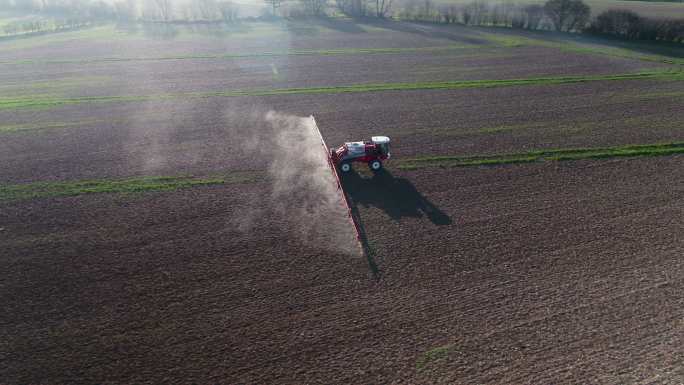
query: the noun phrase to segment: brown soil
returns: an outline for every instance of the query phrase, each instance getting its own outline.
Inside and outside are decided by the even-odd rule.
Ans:
[[[3,378],[8,382],[114,382],[343,383],[441,382],[448,383],[573,382],[591,379],[601,383],[642,382],[653,376],[675,382],[681,378],[682,312],[682,208],[681,157],[569,163],[391,173],[374,179],[352,173],[344,182],[373,248],[380,276],[374,279],[366,260],[304,244],[272,214],[254,218],[256,226],[250,233],[237,230],[241,222],[250,220],[248,204],[263,184],[236,185],[132,196],[104,195],[40,200],[2,205],[3,281]],[[444,345],[455,346],[447,358],[418,371],[415,365],[424,352]]]
[[[538,47],[498,48],[476,47],[443,51],[388,54],[310,55],[210,59],[58,64],[8,65],[0,66],[0,82],[11,87],[11,91],[26,96],[58,92],[65,97],[133,95],[155,95],[161,93],[204,92],[255,89],[334,86],[367,83],[388,83],[472,80],[514,79],[535,77],[596,75],[637,72],[641,70],[664,68],[665,64],[643,62],[585,54],[567,53],[554,49]]]
[[[683,156],[406,171],[391,168],[372,178],[366,170],[346,176],[343,182],[372,254],[351,255],[330,246],[340,225],[333,218],[305,234],[283,207],[302,213],[310,206],[301,194],[272,196],[272,180],[130,195],[110,194],[0,202],[0,382],[5,383],[465,383],[682,383],[684,329]],[[208,175],[254,170],[265,176],[271,157],[250,145],[263,130],[263,114],[270,109],[303,116],[313,113],[329,145],[382,133],[392,137],[394,157],[512,152],[536,148],[615,145],[682,140],[681,82],[628,81],[510,88],[230,98],[79,105],[40,110],[0,110],[1,125],[74,122],[70,127],[0,133],[0,184],[46,181],[115,178],[143,175]],[[418,42],[477,42],[477,38],[461,29],[390,31],[372,41],[362,32],[347,31],[353,38],[337,41],[328,36],[295,39],[292,48],[315,48],[411,46]],[[159,43],[157,49],[171,46],[192,53],[192,43]],[[79,42],[64,42],[65,53],[78,48]],[[50,54],[34,48],[16,56]],[[261,48],[257,40],[244,42],[248,48]],[[381,73],[377,68],[366,73],[370,79]]]
[[[621,82],[598,82],[557,86],[536,86],[481,89],[382,92],[349,94],[221,98],[63,106],[53,110],[34,110],[0,111],[0,116],[8,124],[47,124],[67,122],[65,127],[0,134],[0,160],[6,167],[0,168],[0,181],[11,182],[84,179],[186,173],[202,175],[237,170],[257,170],[265,168],[269,158],[255,152],[244,143],[259,134],[264,114],[270,109],[302,116],[314,114],[329,145],[335,146],[349,140],[369,139],[371,135],[384,134],[393,138],[393,151],[402,157],[455,154],[468,155],[515,152],[546,148],[609,146],[683,140],[681,105],[678,94],[684,91],[682,82],[625,81]]]

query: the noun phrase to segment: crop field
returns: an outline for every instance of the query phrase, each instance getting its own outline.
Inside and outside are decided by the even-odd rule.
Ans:
[[[675,1],[649,1],[621,0],[587,0],[586,2],[591,8],[592,14],[597,15],[607,10],[614,9],[629,10],[635,12],[641,16],[657,18],[667,18],[677,15],[681,15],[684,10],[684,3]],[[462,6],[472,3],[472,0],[440,0],[435,3]],[[527,3],[543,4],[544,2],[540,0],[534,0]],[[407,0],[404,0],[399,3],[411,2]],[[500,3],[507,3],[505,1]]]
[[[0,41],[0,336],[0,383],[376,383],[475,384],[514,383],[681,384],[684,372],[684,49],[655,50],[625,43],[492,29],[391,22],[366,24],[334,19],[326,22],[245,23],[222,29],[181,27],[104,27]],[[308,116],[312,115],[329,147],[382,134],[392,138],[392,156],[383,172],[372,174],[363,164],[342,178],[343,191],[338,190]],[[361,231],[361,251],[341,198],[345,193]]]

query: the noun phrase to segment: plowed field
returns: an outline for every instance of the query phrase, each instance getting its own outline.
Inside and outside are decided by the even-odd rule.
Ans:
[[[100,32],[0,42],[0,365],[0,383],[311,383],[502,384],[517,383],[678,384],[684,382],[684,155],[650,156],[624,155],[566,161],[541,158],[529,163],[450,167],[430,159],[524,153],[539,150],[629,146],[684,141],[681,65],[643,58],[641,51],[619,56],[586,48],[579,42],[509,45],[511,35],[481,29],[432,27],[398,22],[373,25],[330,22],[313,26],[245,24],[244,29],[219,36],[185,32],[164,39],[138,31]],[[289,124],[289,117],[313,114],[329,146],[380,134],[392,137],[392,156],[384,172],[373,175],[361,164],[341,180],[369,253],[361,255],[349,242],[350,226],[339,195],[321,193],[315,162],[322,150]],[[342,89],[348,85],[402,83],[390,90]],[[609,79],[610,74],[654,73],[665,75]],[[487,81],[542,78],[530,83],[491,83]],[[435,82],[480,81],[439,88]],[[402,167],[412,158],[425,162],[420,168]]]

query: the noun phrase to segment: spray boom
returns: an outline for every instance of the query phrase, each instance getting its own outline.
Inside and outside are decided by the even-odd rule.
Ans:
[[[336,165],[336,158],[331,154],[333,154],[326,144],[322,136],[313,116],[310,116],[313,129],[317,134],[321,141],[322,149],[325,153],[328,164],[333,175],[339,191],[341,192],[341,202],[346,209],[349,220],[354,228],[357,242],[362,254],[364,250],[361,240],[360,229],[355,217],[352,215],[352,211],[349,202],[342,186]],[[389,138],[387,138],[387,142],[389,143]]]

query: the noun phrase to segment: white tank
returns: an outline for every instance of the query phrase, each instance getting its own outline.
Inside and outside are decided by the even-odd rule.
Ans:
[[[365,146],[364,142],[360,141],[358,142],[348,142],[344,144],[347,148],[350,155],[360,155],[365,153]]]

